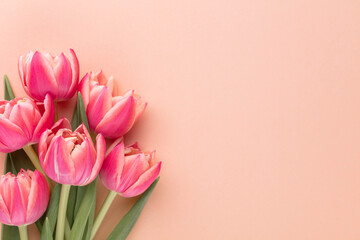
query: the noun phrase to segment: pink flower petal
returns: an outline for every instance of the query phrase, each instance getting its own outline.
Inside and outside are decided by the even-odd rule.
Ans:
[[[72,83],[72,75],[71,66],[69,61],[63,53],[62,53],[57,57],[55,59],[54,74],[57,82],[58,84],[58,91],[57,98],[59,99],[66,98],[69,90]]]
[[[31,96],[36,99],[40,101],[44,99],[44,97],[48,92],[52,97],[56,97],[58,93],[58,87],[54,73],[50,62],[39,52],[35,52],[32,58],[31,63],[30,70],[27,77],[28,80],[27,85],[31,92]]]
[[[103,134],[98,134],[96,140],[96,151],[97,155],[95,163],[92,168],[92,170],[91,175],[87,181],[87,183],[89,183],[93,181],[95,179],[99,172],[103,164],[105,155],[106,147],[106,143],[104,137],[101,135]]]
[[[109,189],[113,191],[117,191],[118,186],[120,185],[121,173],[122,173],[125,159],[124,158],[124,143],[122,142],[114,148],[108,155],[105,159],[102,168],[100,172],[100,177],[105,186]]]
[[[27,137],[21,129],[10,121],[10,120],[3,118],[0,114],[0,142],[8,148],[6,152],[11,152],[21,148],[26,145],[29,141]]]
[[[143,174],[140,177],[135,184],[134,184],[124,192],[122,194],[123,197],[133,197],[142,194],[155,180],[158,176],[160,172],[161,166],[161,161],[153,166]]]
[[[32,178],[30,194],[28,196],[29,199],[27,207],[26,222],[30,224],[34,222],[40,218],[44,213],[46,210],[49,201],[50,193],[49,186],[43,174],[36,170],[35,171]]]
[[[39,121],[34,131],[32,141],[33,143],[37,143],[39,140],[41,134],[47,129],[51,128],[52,125],[54,121],[55,113],[55,108],[54,103],[50,95],[48,94],[47,94],[44,101],[44,105],[45,111]]]
[[[79,66],[79,62],[77,57],[73,49],[70,49],[69,52],[69,59],[71,67],[72,75],[72,80],[71,85],[68,91],[67,97],[69,98],[73,96],[75,93],[77,89],[79,81],[79,71],[80,73]]]
[[[84,105],[85,110],[86,110],[89,103],[90,95],[90,75],[91,74],[87,73],[86,74],[82,79],[78,87],[83,99]]]
[[[10,185],[12,189],[13,194],[12,199],[12,204],[11,217],[11,221],[13,225],[24,225],[26,222],[26,209],[25,209],[21,198],[21,194],[19,186],[18,179],[17,178],[13,178],[11,182],[10,180]]]
[[[106,114],[97,126],[95,130],[96,132],[100,132],[106,137],[112,138],[116,138],[124,135],[130,129],[134,122],[135,118],[135,114],[134,97],[128,97],[120,101],[107,112]]]

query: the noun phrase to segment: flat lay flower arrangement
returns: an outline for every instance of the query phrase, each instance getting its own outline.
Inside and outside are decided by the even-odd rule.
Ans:
[[[111,76],[108,80],[102,72],[89,72],[79,80],[79,63],[75,52],[70,49],[68,53],[53,57],[50,53],[32,52],[20,57],[18,65],[20,78],[25,91],[29,97],[15,97],[6,74],[4,78],[5,100],[0,101],[0,152],[7,153],[4,169],[4,175],[0,176],[0,221],[3,225],[1,240],[28,240],[27,225],[35,223],[43,240],[78,240],[94,238],[113,200],[118,196],[128,198],[142,195],[124,217],[119,222],[109,236],[104,236],[100,239],[125,239],[133,227],[150,195],[158,181],[161,163],[156,161],[154,151],[143,151],[136,142],[128,146],[124,142],[124,136],[133,126],[145,110],[147,104],[132,90],[121,96],[113,96],[114,80]],[[74,95],[78,95],[72,120],[59,116],[57,108],[58,102],[69,101]],[[109,193],[95,217],[96,189],[98,179],[108,188]]]

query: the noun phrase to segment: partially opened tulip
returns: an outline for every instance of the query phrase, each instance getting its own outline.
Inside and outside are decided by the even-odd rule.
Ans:
[[[35,52],[29,52],[28,54],[24,55],[19,58],[19,66],[18,64],[20,78],[22,82],[24,89],[29,96],[41,102],[45,98],[46,94],[50,94],[55,101],[62,101],[70,99],[75,93],[78,87],[79,75],[79,63],[76,54],[71,48],[67,56],[62,52],[59,56],[53,56],[48,53]]]
[[[107,188],[118,193],[124,197],[133,197],[142,194],[152,183],[158,176],[161,168],[161,162],[156,162],[154,159],[155,152],[143,152],[136,143],[128,147],[124,147],[124,143],[122,142],[111,150],[105,159],[100,174],[100,178]]]
[[[82,124],[74,131],[70,130],[71,126],[68,120],[63,118],[56,122],[53,127],[42,134],[39,143],[39,156],[41,164],[45,172],[50,178],[56,182],[63,184],[80,186],[88,184],[94,180],[98,174],[102,165],[105,156],[106,144],[102,135],[98,134],[96,138],[96,147],[95,147],[90,135],[84,124]]]
[[[11,173],[0,176],[0,222],[9,225],[14,225],[18,226],[31,224],[38,220],[45,212],[49,201],[50,192],[48,184],[43,174],[36,170],[34,172],[30,170],[26,171],[22,169],[16,176]]]
[[[38,142],[41,134],[47,129],[51,127],[54,121],[55,110],[53,101],[49,95],[46,95],[44,102],[42,105],[36,103],[32,100],[28,98],[16,98],[10,101],[0,101],[0,152],[12,152],[22,148],[26,145],[32,144]]]
[[[82,95],[86,112],[91,130],[97,133],[101,133],[108,138],[119,138],[129,131],[145,110],[147,103],[143,101],[140,96],[134,93],[134,91],[129,91],[123,96],[113,96],[113,77],[107,79],[101,71],[97,73],[91,72],[85,75],[81,81],[79,87],[79,89]]]
[[[91,239],[94,237],[114,198],[119,194],[124,197],[132,197],[140,195],[152,184],[159,175],[161,167],[161,162],[155,162],[154,157],[156,151],[148,152],[144,152],[138,147],[137,143],[125,148],[123,142],[114,147],[113,145],[109,147],[108,152],[100,172],[100,178],[103,183],[110,191],[102,206],[94,223],[91,235]]]
[[[87,129],[83,123],[74,131],[70,130],[71,126],[67,119],[63,118],[55,123],[53,127],[42,134],[39,143],[39,156],[41,164],[46,174],[53,180],[59,183],[63,184],[60,198],[57,223],[56,240],[64,240],[67,201],[71,185],[82,186],[91,183],[97,176],[103,163],[106,149],[106,144],[102,135],[98,134],[96,138],[96,148]]]

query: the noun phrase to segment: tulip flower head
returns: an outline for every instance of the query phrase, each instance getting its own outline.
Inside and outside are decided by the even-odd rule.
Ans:
[[[84,124],[82,124],[74,131],[70,131],[70,124],[68,120],[63,118],[56,122],[53,127],[42,134],[39,143],[39,154],[40,162],[46,174],[53,180],[61,184],[76,185],[78,186],[87,185],[95,179],[99,172],[103,162],[105,154],[106,144],[102,135],[98,134],[96,138],[96,147],[95,147],[90,135]]]
[[[79,63],[76,55],[74,51],[70,49],[67,57],[63,52],[58,56],[53,56],[48,53],[35,52],[29,52],[28,54],[24,55],[19,58],[19,73],[24,89],[29,96],[38,101],[43,101],[47,93],[50,94],[53,99],[57,101],[62,101],[70,99],[75,93],[78,87],[79,75]]]
[[[119,138],[128,132],[145,110],[147,103],[143,101],[140,96],[131,91],[127,92],[124,96],[113,96],[113,77],[107,79],[101,70],[100,72],[96,73],[91,72],[85,75],[81,81],[79,87],[79,89],[82,95],[91,131],[101,133],[108,138]]]
[[[11,152],[20,149],[26,145],[36,143],[38,142],[41,134],[47,129],[51,127],[54,121],[55,110],[53,101],[49,95],[47,95],[43,104],[37,104],[32,100],[28,98],[16,98],[10,101],[0,101],[0,152]]]
[[[107,188],[120,194],[124,197],[133,197],[142,194],[154,181],[159,175],[161,167],[161,162],[155,162],[154,159],[155,151],[149,153],[140,151],[141,150],[136,143],[128,147],[124,147],[124,143],[121,142],[109,152],[104,161],[103,166],[100,172],[100,178]]]
[[[48,205],[50,193],[49,186],[43,174],[36,170],[34,172],[30,170],[26,171],[22,169],[17,176],[11,173],[0,176],[0,222],[9,225],[14,225],[19,226],[33,223],[39,219],[45,212]]]

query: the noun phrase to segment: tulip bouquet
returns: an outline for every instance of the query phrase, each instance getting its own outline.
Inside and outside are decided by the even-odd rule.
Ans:
[[[141,116],[147,105],[134,91],[130,91],[121,96],[113,96],[114,80],[111,76],[108,80],[102,72],[89,72],[79,81],[79,64],[75,51],[71,50],[67,53],[54,57],[47,53],[31,52],[19,58],[19,75],[25,91],[29,97],[15,98],[8,77],[4,77],[5,100],[0,101],[0,151],[7,154],[4,167],[5,173],[0,178],[0,222],[3,223],[1,240],[27,240],[27,225],[35,223],[41,234],[41,239],[72,240],[93,239],[113,200],[119,195],[127,198],[142,195],[129,211],[120,221],[108,237],[103,236],[99,239],[125,239],[131,230],[157,182],[162,162],[155,162],[154,151],[142,151],[138,144],[125,145],[124,136]],[[57,103],[67,101],[77,94],[77,101],[71,121],[58,115]],[[95,217],[96,189],[98,177],[109,190],[109,193]]]

